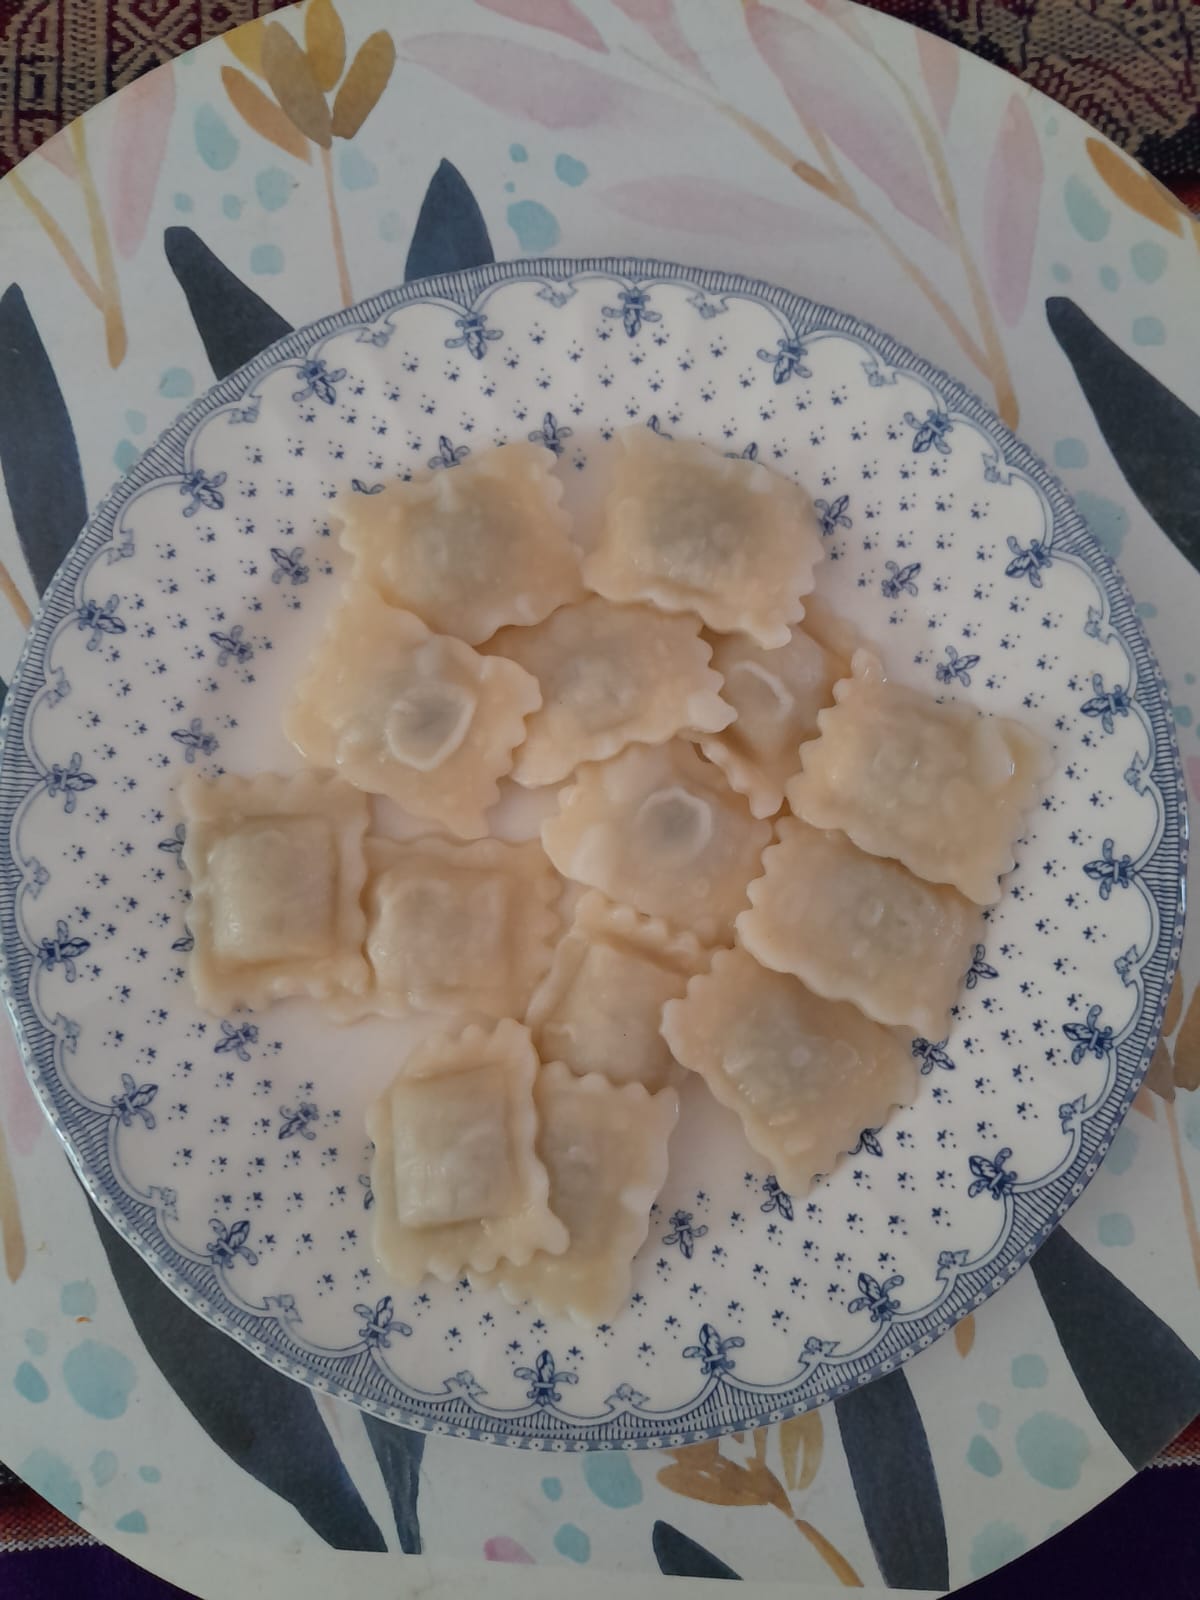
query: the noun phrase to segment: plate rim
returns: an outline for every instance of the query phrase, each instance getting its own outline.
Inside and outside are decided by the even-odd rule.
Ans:
[[[0,986],[28,1080],[92,1202],[155,1273],[190,1309],[284,1374],[391,1422],[425,1431],[524,1448],[559,1450],[672,1447],[794,1417],[895,1371],[983,1304],[1024,1266],[1086,1189],[1127,1114],[1157,1045],[1180,955],[1185,923],[1189,825],[1186,788],[1167,684],[1121,572],[1091,533],[1062,482],[970,387],[865,319],[749,275],[640,257],[529,258],[483,265],[401,284],[293,330],[217,382],[187,407],[98,502],[38,602],[0,716],[0,824],[0,883],[7,892],[0,898]],[[776,1398],[717,1369],[687,1402],[658,1415],[630,1405],[586,1423],[542,1404],[500,1416],[474,1407],[468,1391],[386,1405],[323,1371],[340,1364],[297,1346],[289,1357],[279,1321],[241,1310],[227,1297],[211,1267],[197,1267],[194,1275],[209,1280],[205,1291],[170,1266],[172,1247],[157,1227],[157,1212],[122,1189],[107,1162],[87,1161],[61,1117],[52,1082],[38,1063],[35,1033],[46,1033],[30,1002],[21,967],[33,970],[16,928],[16,888],[23,876],[13,856],[11,824],[28,787],[16,786],[8,741],[24,730],[37,670],[63,613],[63,598],[110,537],[117,515],[134,493],[161,477],[205,418],[243,396],[265,374],[347,327],[377,322],[388,313],[428,299],[470,308],[482,294],[506,282],[541,279],[548,285],[588,273],[636,283],[683,282],[711,296],[734,295],[768,305],[800,336],[818,329],[855,338],[890,367],[913,373],[996,444],[999,459],[1028,477],[1047,499],[1055,539],[1069,536],[1071,553],[1082,558],[1110,605],[1110,622],[1137,673],[1157,691],[1153,709],[1144,705],[1157,760],[1164,753],[1163,830],[1154,849],[1161,850],[1172,821],[1177,835],[1174,862],[1165,866],[1166,889],[1149,891],[1161,914],[1157,940],[1139,969],[1159,984],[1153,1007],[1146,992],[1128,1032],[1145,1034],[1139,1061],[1123,1069],[1119,1051],[1109,1092],[1088,1119],[1074,1156],[1064,1171],[1021,1197],[1043,1214],[1019,1229],[1018,1206],[990,1261],[956,1275],[948,1295],[892,1324],[866,1356],[834,1366],[822,1390],[757,1410],[755,1399]],[[274,1348],[251,1332],[250,1323],[274,1329]],[[1063,1197],[1037,1204],[1050,1187]],[[130,1222],[136,1210],[146,1231]]]

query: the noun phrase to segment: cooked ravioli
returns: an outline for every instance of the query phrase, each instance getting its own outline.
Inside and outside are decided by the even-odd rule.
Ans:
[[[502,629],[487,649],[517,663],[538,679],[543,705],[528,720],[525,742],[517,755],[512,775],[519,784],[534,786],[562,781],[582,762],[607,759],[632,742],[660,744],[684,729],[715,730],[727,726],[735,713],[720,697],[721,679],[708,665],[712,649],[701,639],[698,617],[667,616],[645,607],[616,606],[594,597],[560,609],[536,627]]]
[[[983,926],[981,911],[951,887],[923,882],[896,862],[865,854],[841,833],[819,831],[792,817],[778,822],[778,841],[762,856],[763,875],[749,885],[750,908],[737,917],[738,940],[761,965],[799,977],[814,993],[831,1000],[849,1000],[878,1022],[906,1026],[934,1040],[949,1032],[949,1015]]]
[[[432,629],[477,645],[508,624],[531,625],[583,592],[578,559],[568,537],[568,519],[560,505],[562,487],[552,472],[553,455],[538,445],[519,443],[485,451],[418,481],[387,486],[378,495],[351,495],[338,504],[344,516],[339,539],[354,558],[354,577],[374,588],[388,604],[414,612]]]
[[[542,1060],[561,1060],[577,1074],[598,1073],[615,1083],[638,1082],[651,1091],[661,1089],[679,1074],[659,1029],[663,1003],[684,993],[689,976],[706,968],[709,958],[693,934],[673,932],[661,919],[644,917],[627,906],[616,906],[594,891],[580,899],[571,928],[556,948],[551,968],[533,996],[526,1017]]]
[[[685,998],[666,1004],[662,1031],[674,1055],[686,1067],[701,1075],[718,1101],[739,1115],[749,1144],[770,1162],[779,1183],[794,1193],[803,1193],[818,1174],[829,1174],[838,1156],[855,1145],[864,1127],[879,1127],[894,1106],[910,1103],[919,1079],[908,1036],[873,1022],[848,1003],[820,998],[793,976],[765,969],[743,949],[716,952],[710,973],[692,978]]]
[[[824,553],[810,500],[797,485],[756,462],[727,458],[696,442],[668,441],[650,428],[636,427],[621,432],[598,545],[584,560],[583,575],[588,587],[612,601],[650,601],[667,612],[693,611],[716,632],[745,631],[767,648],[786,644],[791,626],[803,616],[803,597],[813,587],[813,567]]]
[[[462,838],[478,838],[487,832],[486,812],[498,797],[497,780],[511,770],[514,751],[524,738],[524,719],[541,704],[537,681],[512,661],[482,655],[456,638],[432,633],[416,615],[387,606],[365,585],[351,584],[333,616],[307,674],[298,687],[285,717],[285,732],[308,761],[336,769],[349,782],[368,792],[386,795],[415,816],[432,820]]]
[[[689,743],[676,739],[663,746],[631,746],[609,762],[581,767],[574,784],[561,792],[559,813],[542,824],[542,841],[558,871],[642,912],[691,929],[706,943],[727,936],[736,913],[746,902],[746,882],[758,872],[760,855],[771,836],[770,824],[752,819],[744,799],[730,791],[717,768],[703,761]]]
[[[238,1006],[256,1006],[284,996],[302,994],[321,999],[362,992],[369,976],[361,951],[365,923],[359,902],[365,875],[363,840],[369,814],[364,796],[330,776],[304,773],[292,776],[221,777],[211,781],[192,776],[184,781],[179,796],[186,833],[181,859],[190,877],[189,926],[194,942],[189,971],[197,1000],[206,1009],[221,1015]]]
[[[367,1112],[367,1132],[375,1147],[371,1165],[375,1251],[388,1274],[400,1284],[413,1286],[428,1272],[448,1283],[466,1269],[487,1272],[504,1259],[523,1266],[538,1250],[561,1254],[568,1242],[567,1230],[548,1208],[548,1174],[535,1149],[538,1121],[532,1092],[539,1065],[528,1030],[509,1019],[488,1030],[472,1025],[457,1037],[439,1036],[414,1050],[386,1092]]]
[[[1052,764],[1047,746],[1035,733],[1010,719],[983,716],[969,706],[938,702],[930,696],[887,680],[877,657],[861,649],[853,657],[852,674],[834,687],[835,704],[818,715],[820,736],[803,748],[802,769],[786,786],[791,809],[817,828],[841,828],[864,851],[898,860],[921,878],[951,886],[983,906],[1000,898],[1000,878],[1015,865],[1014,844]]]

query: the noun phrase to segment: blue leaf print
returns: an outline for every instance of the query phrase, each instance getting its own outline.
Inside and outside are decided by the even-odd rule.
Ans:
[[[256,355],[292,331],[293,327],[221,262],[191,228],[177,226],[166,229],[163,241],[167,261],[180,285],[216,379],[222,379],[241,368]]]
[[[494,253],[482,214],[473,194],[457,168],[444,158],[436,170],[423,199],[405,264],[405,281],[452,272],[494,262]]]

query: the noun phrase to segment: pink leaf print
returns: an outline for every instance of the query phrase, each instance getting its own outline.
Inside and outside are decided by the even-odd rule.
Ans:
[[[1036,133],[1022,94],[1014,94],[1009,100],[994,147],[986,179],[983,223],[985,268],[992,297],[1004,321],[1011,326],[1019,320],[1028,294],[1043,175],[1043,160]]]
[[[680,65],[707,78],[710,76],[685,36],[677,17],[673,0],[613,0],[619,10],[646,30],[664,52]]]
[[[138,79],[117,97],[110,151],[108,193],[110,223],[114,241],[120,254],[127,258],[135,253],[144,236],[167,143],[168,130],[174,108],[175,90],[170,64],[159,67]]]
[[[936,115],[943,132],[947,130],[957,90],[960,60],[960,50],[946,41],[921,29],[916,29],[916,40],[920,67]]]
[[[607,53],[608,47],[591,21],[569,0],[476,0],[482,7],[513,20],[555,32],[590,49]]]
[[[68,133],[61,129],[37,149],[37,155],[47,160],[69,179],[74,180],[78,177],[78,167],[70,147]]]
[[[401,55],[505,115],[525,116],[547,128],[559,130],[614,123],[637,127],[641,133],[667,132],[678,127],[687,108],[671,98],[631,85],[580,63],[502,39],[440,33],[405,40]]]
[[[46,1119],[27,1079],[16,1040],[6,1020],[0,1019],[0,1121],[17,1156],[25,1156],[31,1151],[47,1124]]]
[[[864,81],[862,64],[853,62],[842,49],[813,26],[753,0],[746,0],[747,25],[759,52],[776,77],[801,121],[816,133],[823,134],[912,221],[939,239],[946,238],[946,223],[929,180],[917,139],[878,83]]]
[[[507,1536],[495,1536],[485,1541],[484,1550],[485,1559],[494,1562],[503,1562],[517,1564],[536,1564],[533,1557],[515,1540]]]
[[[602,204],[636,221],[690,232],[760,240],[767,243],[794,244],[811,221],[802,211],[700,176],[681,176],[635,180],[608,188],[597,195]]]

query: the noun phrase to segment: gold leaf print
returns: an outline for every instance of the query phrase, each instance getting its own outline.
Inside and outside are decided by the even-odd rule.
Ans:
[[[1185,1018],[1175,1041],[1174,1054],[1174,1081],[1178,1088],[1189,1091],[1200,1089],[1200,986],[1192,994]]]
[[[311,147],[308,140],[296,128],[277,104],[237,68],[223,67],[221,73],[223,85],[231,103],[248,126],[277,147],[305,162],[311,162]]]
[[[301,47],[282,25],[272,22],[265,28],[262,51],[263,69],[268,83],[280,106],[293,125],[310,140],[327,149],[333,141],[329,108],[319,86],[311,64]]]
[[[350,139],[355,136],[377,103],[388,83],[395,63],[395,47],[390,35],[383,31],[378,31],[367,38],[356,54],[335,98],[333,110],[332,131],[339,138]]]
[[[673,1457],[673,1465],[660,1469],[658,1479],[663,1486],[683,1496],[707,1503],[728,1506],[753,1506],[772,1505],[791,1518],[790,1505],[782,1486],[772,1472],[758,1462],[741,1466],[721,1455],[718,1441],[713,1440],[684,1449],[666,1452]]]
[[[1182,1013],[1183,1003],[1183,984],[1181,970],[1177,968],[1165,1011],[1162,1032],[1163,1037],[1171,1036],[1178,1024]]]
[[[224,34],[225,43],[241,64],[257,76],[263,77],[262,48],[265,25],[263,19],[255,19]]]
[[[975,1342],[976,1328],[974,1315],[967,1315],[954,1325],[953,1334],[955,1345],[959,1355],[965,1359],[969,1354]]]
[[[862,1581],[852,1566],[840,1552],[811,1524],[801,1519],[797,1519],[795,1524],[798,1529],[809,1541],[821,1556],[842,1585],[848,1587],[862,1587]]]
[[[779,1435],[785,1482],[789,1490],[802,1491],[808,1488],[816,1477],[821,1461],[823,1449],[823,1424],[819,1411],[813,1410],[788,1419],[780,1424]]]
[[[1170,193],[1146,171],[1128,161],[1106,143],[1095,137],[1085,141],[1089,157],[1097,173],[1111,191],[1131,209],[1170,232],[1179,236],[1183,236],[1186,213]]]
[[[345,64],[345,35],[342,23],[331,0],[311,0],[305,15],[305,50],[312,67],[319,88],[326,93],[333,89],[341,77]]]

